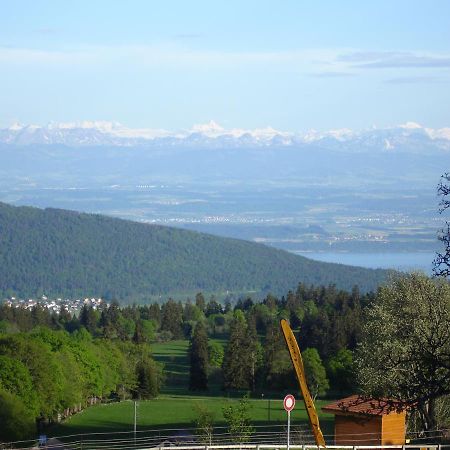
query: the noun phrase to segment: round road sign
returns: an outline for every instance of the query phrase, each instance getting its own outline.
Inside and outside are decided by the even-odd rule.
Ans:
[[[295,399],[293,395],[289,394],[284,398],[283,404],[284,408],[288,413],[294,409],[295,405]]]

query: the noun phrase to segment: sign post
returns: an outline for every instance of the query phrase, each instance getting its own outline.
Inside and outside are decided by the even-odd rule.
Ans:
[[[294,409],[295,405],[295,398],[293,395],[289,394],[284,398],[283,403],[284,408],[287,412],[288,421],[287,424],[287,450],[291,449],[290,448],[290,414],[293,409]]]

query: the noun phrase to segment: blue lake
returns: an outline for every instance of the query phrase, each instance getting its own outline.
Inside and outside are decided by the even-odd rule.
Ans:
[[[379,268],[394,269],[404,271],[420,270],[430,274],[432,270],[432,262],[435,257],[435,253],[420,252],[402,253],[354,253],[300,252],[301,255],[315,260],[327,262],[338,263],[355,266],[359,266],[369,268]]]

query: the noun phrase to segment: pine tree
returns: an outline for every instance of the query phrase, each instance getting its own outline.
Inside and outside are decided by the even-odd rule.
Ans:
[[[157,365],[154,361],[148,358],[144,358],[143,360],[138,363],[136,368],[137,388],[137,394],[138,398],[143,399],[149,399],[154,398],[158,395],[161,382],[160,370]]]
[[[132,340],[135,344],[142,344],[147,342],[146,336],[145,336],[142,322],[143,321],[140,320],[136,321],[134,334]]]
[[[81,326],[82,325],[92,334],[96,331],[97,325],[97,314],[95,310],[91,307],[84,305],[82,309],[81,310],[79,318],[80,322]]]
[[[255,390],[257,377],[260,368],[262,364],[263,356],[263,352],[262,347],[259,341],[256,328],[256,324],[254,316],[249,316],[248,323],[246,331],[246,351],[248,355],[249,375],[249,385],[253,392]]]
[[[156,321],[158,324],[159,325],[161,321],[161,309],[159,304],[157,303],[152,303],[148,308],[148,319],[152,319]]]
[[[280,389],[284,390],[290,388],[297,388],[297,383],[289,354],[278,320],[272,322],[268,324],[264,348],[264,380],[265,386],[269,389]]]
[[[208,387],[208,340],[205,327],[201,321],[196,325],[194,333],[191,339],[189,351],[190,365],[190,375],[189,390],[206,390]]]
[[[205,310],[205,306],[206,304],[205,299],[202,293],[200,292],[196,294],[195,300],[195,304],[203,313]]]
[[[172,335],[174,339],[182,338],[183,334],[182,323],[182,318],[183,310],[181,305],[173,300],[174,299],[170,299],[162,306],[161,313],[161,331],[169,331]]]
[[[230,327],[230,337],[226,348],[222,367],[224,380],[224,387],[227,389],[249,389],[251,380],[251,362],[249,356],[247,334],[247,326],[244,314],[241,310],[235,310],[234,317]]]

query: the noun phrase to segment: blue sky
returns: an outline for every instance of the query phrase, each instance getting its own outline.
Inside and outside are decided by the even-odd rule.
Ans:
[[[8,126],[13,122],[45,124],[50,121],[111,120],[133,127],[163,128],[174,130],[213,120],[226,127],[252,128],[270,126],[281,130],[300,131],[312,129],[383,127],[413,121],[436,128],[450,125],[450,1],[370,1],[244,1],[194,1],[112,1],[2,1],[0,12],[0,126]]]

